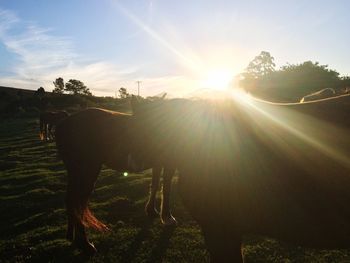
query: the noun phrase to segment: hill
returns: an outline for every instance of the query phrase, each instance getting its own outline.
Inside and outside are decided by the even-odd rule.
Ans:
[[[40,111],[55,110],[66,110],[70,112],[74,112],[89,107],[98,107],[111,110],[127,112],[130,112],[129,98],[122,99],[110,97],[102,97],[83,95],[57,94],[50,92],[45,92],[41,94],[36,91],[9,87],[0,86],[0,116],[8,118],[15,117],[37,117]]]

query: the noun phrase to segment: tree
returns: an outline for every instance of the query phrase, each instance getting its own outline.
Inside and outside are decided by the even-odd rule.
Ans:
[[[246,69],[246,73],[255,78],[265,76],[270,73],[274,71],[275,69],[274,57],[272,57],[270,53],[266,51],[261,51],[261,53],[257,56],[249,63],[247,68]]]
[[[60,77],[56,79],[53,83],[55,87],[53,91],[51,92],[59,94],[63,94],[64,90],[64,82],[63,78]]]
[[[77,95],[78,94],[87,95],[91,96],[92,95],[90,91],[85,85],[82,81],[77,80],[73,79],[71,79],[66,83],[65,87],[65,91],[66,91],[71,94]]]
[[[252,91],[258,86],[259,79],[261,79],[267,76],[275,71],[275,66],[274,59],[269,52],[265,51],[261,51],[261,53],[252,60],[248,65],[244,73],[241,74],[241,79],[239,82],[240,86],[251,92]]]
[[[42,98],[45,94],[45,89],[42,87],[40,87],[40,89],[39,87],[35,93],[35,95],[39,96],[39,98]]]
[[[129,93],[128,93],[126,88],[122,87],[121,87],[118,92],[119,92],[119,97],[123,99],[124,98],[125,98],[129,97]]]

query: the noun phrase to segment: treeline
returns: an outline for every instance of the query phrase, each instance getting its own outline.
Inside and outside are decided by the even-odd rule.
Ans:
[[[66,110],[70,112],[78,111],[90,107],[99,107],[112,110],[126,112],[130,111],[129,98],[98,97],[89,94],[78,92],[70,92],[70,94],[66,94],[62,92],[46,92],[42,86],[35,91],[18,89],[5,87],[0,87],[0,118],[23,117],[37,117],[41,111],[54,110]]]
[[[247,67],[244,73],[240,74],[239,84],[242,87],[253,95],[268,100],[283,102],[294,102],[298,101],[303,97],[307,95],[326,88],[334,89],[336,94],[341,94],[348,93],[350,89],[350,77],[346,76],[341,76],[337,71],[328,68],[328,65],[322,65],[317,62],[308,61],[298,64],[287,64],[277,69],[274,62],[274,59],[269,52],[263,51],[251,61]]]
[[[58,94],[62,94],[67,93],[73,95],[79,95],[77,94],[83,95],[92,96],[92,94],[89,89],[82,81],[74,79],[70,79],[67,83],[65,83],[63,78],[59,77],[52,83],[55,87],[52,92]]]

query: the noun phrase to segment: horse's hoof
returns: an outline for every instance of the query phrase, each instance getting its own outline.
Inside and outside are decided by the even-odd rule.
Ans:
[[[171,215],[167,217],[162,218],[164,217],[161,217],[161,223],[165,226],[176,226],[178,224],[175,218]]]
[[[91,257],[95,255],[97,251],[93,243],[86,241],[80,242],[74,241],[74,243],[73,244],[87,256]]]
[[[148,210],[147,206],[145,210],[146,215],[150,218],[155,218],[159,216],[159,212],[155,209],[153,208],[149,208]]]
[[[83,250],[84,254],[86,254],[86,255],[91,257],[95,255],[97,251],[97,250],[94,245],[93,243],[88,242],[84,249]]]

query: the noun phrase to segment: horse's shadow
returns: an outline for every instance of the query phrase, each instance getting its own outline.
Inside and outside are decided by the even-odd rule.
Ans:
[[[134,240],[131,244],[126,252],[121,259],[121,262],[132,262],[136,257],[139,250],[141,249],[143,241],[150,237],[151,233],[151,227],[153,223],[153,219],[147,219],[139,231],[136,235]],[[161,262],[164,255],[168,247],[169,247],[170,239],[175,229],[175,226],[168,226],[163,228],[156,244],[156,245],[151,252],[149,258],[146,262]]]
[[[149,261],[150,262],[161,262],[170,243],[170,239],[173,234],[174,230],[175,230],[175,226],[167,226],[163,228],[163,229],[156,245],[152,251],[151,254]]]

